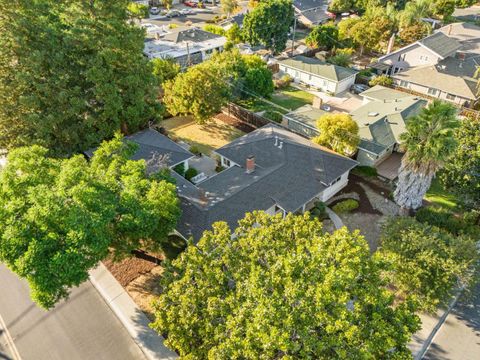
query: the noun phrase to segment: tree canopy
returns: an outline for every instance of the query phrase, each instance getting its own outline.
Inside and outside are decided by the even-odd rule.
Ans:
[[[456,129],[459,125],[456,108],[451,104],[438,100],[434,100],[416,116],[409,118],[406,124],[406,132],[400,136],[401,145],[405,151],[399,173],[397,186],[394,195],[395,201],[404,209],[418,209],[422,204],[423,199],[430,186],[433,177],[453,155],[457,147],[457,142],[454,135]]]
[[[333,47],[338,46],[338,31],[337,27],[333,24],[326,24],[324,25],[319,25],[313,28],[313,29],[308,35],[305,40],[306,44],[310,47],[315,48],[323,47],[330,51]]]
[[[146,162],[128,160],[135,151],[135,145],[124,143],[118,135],[113,141],[103,143],[89,162],[80,154],[67,159],[48,158],[48,150],[40,146],[20,147],[9,152],[6,165],[0,174],[0,260],[21,277],[26,279],[30,286],[32,299],[43,308],[51,308],[60,300],[68,296],[69,288],[77,286],[88,278],[88,271],[107,255],[110,247],[117,259],[129,255],[132,249],[160,250],[163,241],[176,225],[180,212],[175,186],[171,183],[146,176]]]
[[[319,135],[312,140],[316,143],[325,146],[335,151],[345,155],[351,155],[356,149],[359,143],[360,139],[358,135],[359,129],[358,125],[349,114],[340,113],[336,114],[330,113],[325,113],[317,122],[317,128],[319,131]]]
[[[204,123],[212,116],[218,113],[227,102],[230,94],[230,86],[223,72],[207,63],[203,63],[188,68],[186,72],[178,74],[175,78],[164,83],[164,102],[168,111],[173,115],[193,115],[196,121],[200,123]]]
[[[253,45],[262,44],[275,53],[279,53],[285,50],[289,32],[294,20],[294,11],[291,0],[267,0],[262,1],[249,12],[246,15],[243,22],[243,33],[245,41]]]
[[[464,203],[473,208],[480,208],[480,120],[467,117],[460,122],[460,126],[455,133],[455,137],[458,141],[458,145],[454,154],[446,164],[440,176],[442,184],[449,190],[461,197]]]
[[[372,358],[393,359],[408,358],[410,353],[406,346],[412,333],[418,329],[418,320],[409,302],[394,305],[392,296],[381,279],[379,266],[370,255],[368,245],[358,232],[350,233],[344,228],[331,234],[323,232],[319,220],[311,220],[308,214],[297,216],[290,214],[284,219],[270,216],[262,212],[247,213],[233,235],[225,222],[213,224],[213,231],[207,231],[196,246],[190,245],[182,255],[167,266],[162,281],[162,293],[154,305],[155,319],[153,326],[159,333],[167,334],[166,344],[186,358],[271,359],[280,357],[295,359],[324,358]]]
[[[158,87],[164,86],[162,85],[168,80],[173,80],[180,71],[180,65],[172,59],[153,58],[151,61],[154,75],[157,80]]]
[[[144,31],[130,22],[127,7],[129,0],[84,1],[76,0],[66,2],[47,0],[42,1],[1,1],[0,6],[0,26],[3,30],[0,39],[1,54],[0,59],[0,148],[9,148],[37,144],[45,146],[58,153],[69,153],[87,149],[110,137],[120,129],[125,132],[134,132],[159,116],[156,99],[155,82],[150,65],[143,55]]]
[[[410,296],[416,298],[420,309],[431,311],[435,311],[438,305],[447,302],[455,290],[459,279],[466,282],[469,277],[469,268],[478,261],[478,253],[475,240],[467,236],[455,236],[428,224],[422,224],[413,219],[403,217],[390,219],[383,227],[383,231],[380,241],[380,247],[377,256],[382,257],[389,265],[385,275],[396,289],[398,297]]]

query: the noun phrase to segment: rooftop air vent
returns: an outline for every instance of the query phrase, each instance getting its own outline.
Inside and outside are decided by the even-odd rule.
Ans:
[[[368,116],[374,117],[379,115],[379,113],[377,112],[368,112]]]

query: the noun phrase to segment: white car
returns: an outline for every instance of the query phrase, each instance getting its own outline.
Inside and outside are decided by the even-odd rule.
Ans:
[[[140,25],[140,26],[145,29],[147,33],[157,32],[162,30],[159,26],[149,23],[144,23]]]
[[[191,9],[182,9],[181,11],[180,9],[180,14],[182,15],[186,15],[195,14],[195,11]]]
[[[150,10],[149,10],[152,15],[156,15],[160,13],[160,9],[157,7],[151,7]]]

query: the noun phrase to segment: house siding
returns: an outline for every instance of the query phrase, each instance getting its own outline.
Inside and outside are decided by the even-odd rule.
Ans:
[[[460,105],[465,105],[466,102],[471,103],[472,99],[465,98],[454,94],[451,95],[455,95],[455,99],[448,99],[448,93],[439,89],[436,89],[436,94],[434,95],[428,93],[429,87],[409,82],[405,85],[401,85],[401,80],[393,78],[394,84],[402,88],[407,89],[426,95],[426,96],[435,98]]]
[[[325,202],[327,201],[348,184],[348,179],[349,171],[342,175],[339,181],[325,189],[321,194],[319,197],[321,201]]]
[[[391,54],[382,57],[379,61],[386,64],[391,65],[391,69],[389,74],[393,74],[395,68],[398,69],[406,70],[412,67],[422,66],[429,65],[435,65],[442,59],[429,50],[423,47],[418,44],[414,44]]]
[[[336,94],[340,92],[344,91],[354,84],[356,74],[353,75],[339,82],[330,80],[316,75],[305,72],[301,70],[292,68],[284,65],[285,64],[279,64],[279,68],[280,72],[285,73],[291,76],[296,83],[303,83],[318,89],[324,92],[330,92]]]

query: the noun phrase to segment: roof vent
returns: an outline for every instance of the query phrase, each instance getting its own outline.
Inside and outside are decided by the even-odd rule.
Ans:
[[[255,157],[252,155],[251,155],[247,157],[246,162],[246,173],[249,174],[254,172],[255,168]]]
[[[283,145],[283,141],[280,141],[278,148],[281,149],[282,149]]]
[[[368,116],[374,117],[379,115],[379,113],[377,112],[368,112]]]

